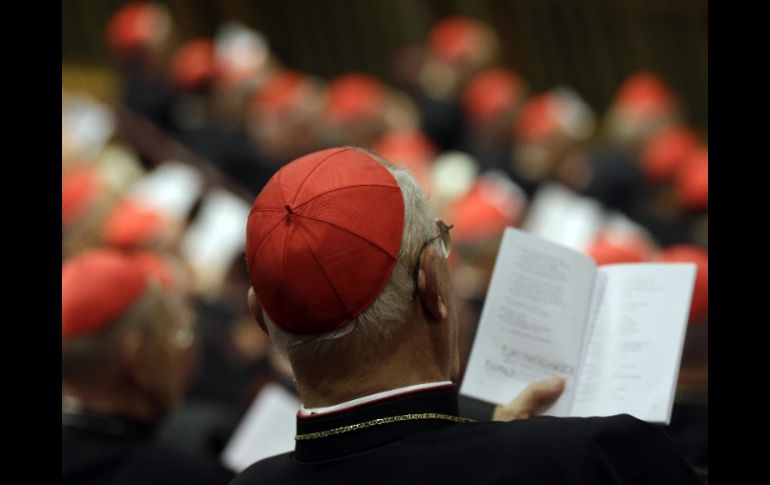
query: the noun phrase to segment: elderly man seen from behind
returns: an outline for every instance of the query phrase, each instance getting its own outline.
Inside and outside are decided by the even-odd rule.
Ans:
[[[447,258],[449,226],[435,220],[417,183],[410,174],[363,151],[349,147],[324,150],[297,159],[277,172],[255,200],[247,225],[247,263],[252,285],[248,302],[257,321],[291,362],[303,406],[297,417],[296,450],[255,463],[234,480],[235,485],[258,483],[421,483],[498,483],[543,484],[698,483],[697,478],[666,435],[658,428],[626,415],[603,418],[538,418],[499,422],[478,422],[459,416],[456,382],[459,370],[458,325]],[[515,402],[519,409],[506,418],[529,417],[557,398],[562,388],[541,383]]]

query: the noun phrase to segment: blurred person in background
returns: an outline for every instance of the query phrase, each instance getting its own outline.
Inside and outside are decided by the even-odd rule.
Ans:
[[[338,76],[330,81],[326,92],[324,105],[319,121],[321,129],[320,140],[323,147],[348,144],[368,147],[387,132],[395,129],[406,130],[416,130],[419,126],[419,115],[416,105],[404,94],[394,89],[372,76],[356,72],[349,72]]]
[[[271,69],[268,59],[269,55],[266,44],[259,34],[237,24],[226,24],[215,39],[195,38],[180,46],[174,53],[168,67],[175,92],[170,111],[172,133],[191,149],[212,163],[220,170],[254,193],[258,192],[274,171],[250,136],[246,126],[248,98]]]
[[[621,211],[646,227],[661,245],[689,242],[681,209],[671,182],[678,166],[697,143],[697,135],[684,124],[678,96],[663,78],[650,71],[638,71],[627,77],[617,91],[602,124],[597,143],[588,159],[586,180],[580,191],[609,207]]]
[[[510,172],[510,155],[512,151],[512,141],[511,134],[513,124],[525,101],[528,89],[526,81],[516,72],[502,68],[492,68],[480,72],[470,79],[462,94],[462,107],[464,116],[463,137],[462,145],[464,150],[478,159],[482,170],[496,169]]]
[[[231,478],[230,472],[205,458],[168,447],[156,439],[155,432],[162,420],[179,404],[194,363],[189,352],[194,339],[193,321],[185,302],[183,282],[163,260],[150,255],[130,255],[111,249],[98,249],[83,252],[65,261],[62,269],[62,483],[83,484],[183,483],[224,484]]]
[[[296,450],[255,463],[239,475],[233,483],[360,483],[369,481],[435,483],[459,482],[492,483],[698,483],[696,476],[664,433],[654,426],[625,415],[603,418],[552,418],[518,419],[508,422],[475,423],[459,416],[456,386],[460,368],[457,314],[447,260],[449,227],[435,220],[416,181],[407,173],[354,148],[334,148],[306,155],[282,168],[255,200],[247,225],[247,262],[251,283],[247,301],[258,324],[289,357],[302,403],[297,419]],[[535,417],[563,391],[562,379],[530,385],[511,419]]]
[[[248,112],[246,116],[246,128],[265,160],[268,167],[275,170],[300,154],[319,148],[320,127],[318,121],[323,107],[324,85],[316,78],[301,72],[287,69],[280,69],[273,72],[262,85],[255,89],[248,103]]]
[[[656,73],[649,71],[639,71],[633,73],[626,78],[618,89],[611,104],[601,129],[601,137],[607,144],[614,145],[630,149],[639,149],[644,142],[661,129],[682,121],[680,102],[670,86]]]
[[[166,129],[170,128],[169,113],[173,94],[166,70],[174,27],[174,21],[168,8],[164,4],[139,1],[126,3],[110,19],[106,29],[106,40],[108,46],[117,60],[121,83],[120,99],[125,106],[151,120],[156,124]]]
[[[575,91],[569,88],[559,87],[533,97],[527,100],[515,122],[513,130],[513,142],[509,174],[530,198],[545,181],[556,180],[576,191],[586,173],[582,166],[582,153],[593,135],[595,122],[593,111]]]
[[[417,75],[416,101],[420,112],[422,129],[442,151],[461,148],[463,124],[463,113],[461,105],[461,93],[468,80],[482,69],[492,67],[499,58],[499,41],[495,32],[487,24],[468,17],[454,16],[440,20],[430,31],[424,47],[424,58]]]

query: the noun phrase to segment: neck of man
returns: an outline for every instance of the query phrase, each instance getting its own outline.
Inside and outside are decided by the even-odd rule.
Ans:
[[[420,332],[410,332],[410,334],[392,339],[387,345],[378,342],[378,348],[338,354],[331,358],[318,358],[304,363],[296,362],[292,363],[297,382],[298,392],[305,408],[314,408],[330,406],[373,394],[412,385],[450,380],[449,363],[442,363],[434,352],[434,346],[427,335]]]

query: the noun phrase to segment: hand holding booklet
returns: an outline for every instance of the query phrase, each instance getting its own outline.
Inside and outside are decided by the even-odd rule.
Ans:
[[[671,416],[696,270],[692,264],[643,263],[596,266],[592,259],[584,254],[515,229],[507,228],[502,241],[461,389],[463,395],[497,404],[506,404],[532,382],[558,375],[566,379],[565,391],[545,414],[555,416],[604,416],[625,413],[650,422],[668,423]]]

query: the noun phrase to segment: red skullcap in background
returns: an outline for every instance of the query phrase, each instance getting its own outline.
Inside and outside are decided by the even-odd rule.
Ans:
[[[708,208],[708,153],[707,148],[700,147],[692,151],[679,169],[676,175],[676,181],[680,202],[687,210],[700,210]]]
[[[159,254],[147,251],[141,251],[132,255],[133,260],[145,273],[158,279],[165,289],[172,291],[176,289],[178,285],[173,276],[173,272],[168,262]]]
[[[472,78],[465,90],[463,98],[463,107],[468,116],[473,120],[479,122],[485,121],[493,118],[500,113],[515,107],[522,99],[524,92],[524,81],[516,74],[504,69],[497,68],[484,71]]]
[[[531,99],[525,104],[518,118],[514,131],[514,136],[520,143],[533,143],[542,141],[555,134],[561,130],[556,111],[558,100],[553,96],[549,94],[542,94]]]
[[[395,165],[406,167],[415,177],[423,190],[427,190],[429,185],[430,167],[438,152],[428,137],[420,132],[413,132],[399,131],[386,134],[373,145],[372,151]]]
[[[97,169],[91,167],[83,166],[72,170],[63,176],[62,183],[62,221],[63,227],[69,226],[73,221],[86,212],[91,204],[104,187],[103,181]]]
[[[132,258],[117,251],[100,249],[83,252],[62,264],[62,336],[63,340],[93,333],[113,323],[131,307],[140,297],[146,286],[147,276],[140,266],[135,263]]]
[[[265,312],[278,327],[293,334],[321,334],[340,328],[358,316],[372,304],[389,280],[400,251],[404,218],[403,196],[397,182],[387,168],[369,155],[350,148],[332,148],[307,155],[295,160],[282,168],[271,178],[254,202],[248,219],[246,249],[247,265],[252,286]]]
[[[140,201],[125,199],[115,206],[105,220],[103,232],[103,237],[106,243],[112,246],[123,248],[135,248],[150,243],[163,232],[164,222],[162,216],[156,211],[145,206]]]
[[[693,245],[675,245],[667,248],[654,258],[657,261],[672,263],[696,263],[697,269],[689,318],[690,325],[703,322],[708,315],[708,253],[704,248]]]
[[[113,15],[107,27],[107,42],[111,49],[119,55],[131,55],[138,50],[151,44],[160,37],[164,36],[169,26],[169,16],[162,6],[154,4],[135,2],[126,5]]]
[[[457,64],[474,55],[482,41],[481,27],[479,23],[471,19],[460,17],[452,17],[441,22],[431,31],[428,43],[428,50],[430,54],[448,63]]]
[[[677,126],[662,130],[654,135],[644,146],[641,156],[641,168],[648,179],[654,182],[661,182],[671,179],[691,152],[697,145],[698,141],[696,137],[688,128]]]
[[[301,93],[304,86],[308,79],[304,74],[294,71],[287,70],[276,73],[269,78],[264,85],[257,90],[253,95],[251,104],[253,109],[262,110],[271,114],[287,114],[297,108],[302,99]]]
[[[654,248],[648,240],[636,234],[608,231],[599,233],[586,252],[599,265],[623,263],[637,263],[647,261],[652,255]]]
[[[379,81],[369,76],[355,73],[341,76],[332,81],[328,88],[327,115],[334,121],[345,123],[376,117],[384,112],[386,97],[386,91]]]
[[[205,86],[213,81],[216,73],[214,58],[214,45],[212,41],[208,39],[196,39],[185,44],[177,50],[171,60],[171,75],[172,81],[177,88],[183,91],[191,91]]]
[[[669,86],[656,75],[650,72],[640,72],[629,77],[620,88],[614,102],[615,107],[631,118],[644,118],[657,116],[670,112],[674,107],[674,96]]]
[[[498,177],[484,176],[478,180],[470,190],[460,199],[451,206],[447,220],[454,225],[452,237],[457,244],[470,244],[492,238],[500,237],[506,227],[515,226],[520,222],[524,208],[524,197],[520,190],[508,180]]]

